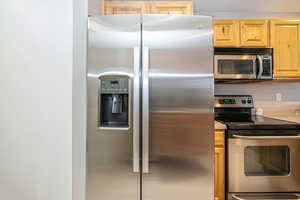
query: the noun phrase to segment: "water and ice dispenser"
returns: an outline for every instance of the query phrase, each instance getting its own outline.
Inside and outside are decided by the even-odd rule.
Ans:
[[[104,76],[100,78],[100,82],[99,99],[100,97],[99,106],[100,106],[99,113],[100,114],[99,119],[99,124],[100,128],[129,128],[129,77],[123,76]]]

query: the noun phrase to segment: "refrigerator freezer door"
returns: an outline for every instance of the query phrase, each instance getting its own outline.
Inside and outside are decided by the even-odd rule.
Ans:
[[[140,99],[138,95],[140,89],[138,76],[134,76],[135,74],[139,75],[140,61],[140,46],[141,44],[140,15],[131,15],[129,16],[119,16],[91,17],[89,20],[89,38],[88,61],[88,91],[87,154],[87,200],[114,200],[118,199],[127,200],[140,200],[140,179],[139,164],[140,160],[139,151],[139,106],[138,106]],[[117,79],[119,77],[127,77],[129,80],[128,98],[129,122],[129,127],[125,128],[113,128],[99,127],[99,114],[101,111],[100,92],[105,92],[108,88],[102,87],[103,91],[99,91],[101,81],[101,77],[112,77]],[[112,91],[121,87],[112,88],[108,91]],[[120,113],[111,113],[113,117]],[[117,80],[111,85],[118,84]]]
[[[142,35],[143,39],[143,65],[149,65],[149,100],[143,95],[143,105],[147,100],[149,104],[149,114],[148,118],[149,134],[143,136],[143,166],[144,170],[143,179],[143,200],[180,200],[184,199],[195,200],[203,199],[208,200],[213,200],[214,141],[213,126],[214,121],[213,108],[213,58],[212,35],[212,18],[203,16],[196,16],[144,15]],[[145,163],[145,156],[150,162]]]

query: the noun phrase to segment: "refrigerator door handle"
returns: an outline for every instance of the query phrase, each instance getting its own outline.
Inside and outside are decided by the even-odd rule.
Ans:
[[[143,173],[148,173],[149,171],[149,48],[145,47],[144,46],[142,53],[143,57],[142,72],[142,77],[143,81],[142,86],[142,114],[142,130],[143,134],[142,139],[142,159],[143,159],[142,163]]]
[[[139,151],[140,147],[139,146],[140,140],[139,136],[140,128],[140,56],[140,49],[141,48],[138,47],[134,48],[134,70],[133,91],[133,117],[133,146],[133,172],[140,172],[140,155]]]

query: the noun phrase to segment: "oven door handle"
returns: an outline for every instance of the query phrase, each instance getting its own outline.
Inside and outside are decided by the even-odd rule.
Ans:
[[[300,139],[300,135],[290,136],[243,136],[234,134],[233,136],[234,138],[243,139]]]
[[[232,198],[236,200],[246,200],[242,198],[241,198],[236,195],[232,195]]]
[[[253,198],[254,197],[256,196],[254,194],[252,198],[250,198],[242,198],[237,195],[234,194],[230,196],[232,197],[232,198],[236,200],[251,200],[255,199],[264,200],[268,200],[272,199],[276,200],[276,199],[278,200],[278,196],[275,194],[274,196],[268,195],[267,194],[265,198]],[[284,198],[280,198],[280,200],[283,200],[294,199],[296,200],[300,198],[299,195],[300,194],[296,194],[292,193],[293,194],[288,194],[285,196],[289,196],[293,198],[289,198],[288,197]],[[294,197],[299,197],[297,198]]]

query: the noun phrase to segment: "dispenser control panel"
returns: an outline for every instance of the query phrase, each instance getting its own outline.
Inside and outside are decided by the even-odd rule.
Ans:
[[[101,81],[101,93],[104,94],[124,94],[128,93],[128,78],[103,78]]]

